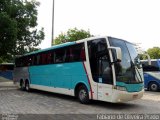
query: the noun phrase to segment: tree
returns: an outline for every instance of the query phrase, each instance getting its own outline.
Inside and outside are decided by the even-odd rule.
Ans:
[[[37,27],[37,8],[40,4],[40,3],[35,1],[35,0],[30,1],[30,2],[26,0],[23,2],[24,0],[0,0],[0,58],[3,62],[3,60],[8,61],[12,57],[16,55],[21,55],[31,51],[35,50],[35,46],[36,48],[41,42],[44,38],[44,34],[43,29],[42,27],[41,30],[37,30],[36,25]]]
[[[160,47],[154,47],[149,49],[148,48],[147,53],[150,55],[151,59],[159,59],[160,57]]]
[[[7,60],[8,58],[9,60],[9,55],[10,57],[9,53],[12,53],[14,46],[15,48],[16,43],[17,35],[16,37],[17,33],[17,24],[15,20],[9,18],[9,16],[4,12],[2,13],[0,13],[0,59],[1,57],[0,63]]]
[[[68,33],[62,33],[57,37],[54,39],[56,45],[57,44],[61,44],[62,43],[75,41],[86,38],[93,36],[94,35],[91,35],[89,31],[82,30],[84,29],[79,30],[76,28],[72,28],[74,29],[70,29],[66,32]]]

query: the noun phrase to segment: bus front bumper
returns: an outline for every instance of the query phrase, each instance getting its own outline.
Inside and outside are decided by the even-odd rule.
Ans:
[[[115,90],[113,91],[112,102],[115,103],[121,103],[134,100],[142,98],[142,97],[144,93],[144,89],[138,92],[131,92],[123,91]]]

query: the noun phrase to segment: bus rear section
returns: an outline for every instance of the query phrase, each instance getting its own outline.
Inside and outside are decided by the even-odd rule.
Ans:
[[[160,90],[160,59],[151,59],[150,62],[151,60],[151,64],[150,66],[148,60],[141,60],[142,66],[143,66],[144,76],[144,81],[145,89],[147,90],[156,91]]]

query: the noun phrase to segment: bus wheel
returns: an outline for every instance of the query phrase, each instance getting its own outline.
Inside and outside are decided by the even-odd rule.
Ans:
[[[89,96],[88,91],[86,87],[86,86],[83,85],[79,87],[78,96],[79,101],[83,104],[85,104],[89,103]]]
[[[151,82],[149,85],[149,90],[154,91],[158,91],[158,84],[155,82]]]
[[[28,80],[26,80],[25,85],[25,89],[28,93],[30,90],[30,86]]]
[[[23,80],[21,80],[20,83],[20,89],[24,91],[25,89],[25,85]]]

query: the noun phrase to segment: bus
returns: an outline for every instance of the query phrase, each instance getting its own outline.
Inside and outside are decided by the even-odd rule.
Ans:
[[[74,96],[78,98],[80,102],[84,104],[89,102],[91,100],[97,100],[115,103],[124,102],[141,98],[144,92],[143,77],[143,72],[137,52],[133,44],[124,40],[112,37],[93,37],[85,39],[53,46],[49,48],[29,53],[15,59],[14,82],[23,90],[29,91],[31,89],[35,89],[57,93]]]
[[[144,86],[146,90],[154,91],[158,91],[160,88],[160,59],[151,59],[150,62],[151,60],[151,65],[149,65],[148,60],[141,60],[142,66],[143,66],[144,76]]]
[[[14,68],[14,64],[12,63],[1,63],[0,66],[0,77],[1,81],[12,80],[13,80],[13,78],[12,73]]]

